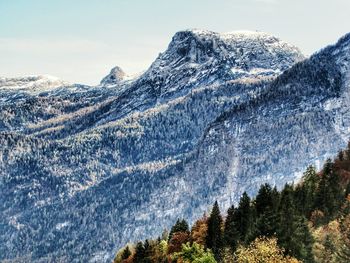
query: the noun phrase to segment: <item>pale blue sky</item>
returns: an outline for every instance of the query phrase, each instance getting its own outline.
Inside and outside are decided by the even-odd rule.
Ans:
[[[115,65],[119,65],[128,73],[136,73],[146,69],[160,52],[164,51],[176,31],[191,28],[197,28],[223,32],[238,30],[259,30],[273,34],[288,42],[296,45],[306,54],[310,54],[324,46],[333,43],[340,37],[350,31],[350,0],[171,0],[22,0],[0,0],[0,76],[16,76],[32,74],[49,74],[73,82],[95,84]]]

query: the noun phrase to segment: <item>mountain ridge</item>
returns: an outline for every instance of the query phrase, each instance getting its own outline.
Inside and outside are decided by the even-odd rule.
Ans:
[[[329,53],[323,52],[325,58],[304,59],[294,50],[280,48],[277,39],[277,51],[272,54],[258,43],[249,43],[244,53],[245,72],[232,71],[238,61],[232,56],[214,55],[215,51],[241,47],[239,42],[227,45],[219,40],[215,49],[212,41],[205,38],[194,53],[191,33],[179,33],[170,44],[168,49],[139,77],[129,82],[114,83],[106,88],[74,85],[34,94],[0,91],[0,108],[0,141],[5,147],[0,150],[0,189],[3,194],[1,202],[2,228],[0,255],[7,259],[23,258],[34,261],[109,261],[118,246],[131,238],[134,240],[158,233],[160,225],[172,225],[174,212],[185,215],[191,220],[204,211],[219,196],[225,197],[219,202],[226,206],[235,201],[243,189],[252,194],[256,193],[255,184],[266,181],[279,185],[296,178],[297,172],[315,160],[314,155],[329,157],[342,146],[348,133],[346,99],[341,100],[343,112],[333,108],[325,111],[325,101],[336,98],[342,92],[347,95],[348,83],[343,79],[348,73],[346,36],[342,47],[344,58],[339,60],[342,66],[332,69],[333,60]],[[287,161],[295,174],[283,176]],[[272,72],[252,71],[248,69],[264,68],[260,65],[272,68]],[[310,149],[303,153],[300,147],[310,140]],[[263,52],[259,61],[248,55]],[[193,65],[193,61],[204,61],[199,65]],[[335,131],[335,123],[340,129],[342,133]],[[346,121],[339,125],[339,118]],[[293,160],[294,156],[305,160]],[[342,81],[334,81],[340,76]],[[314,72],[326,72],[321,75]]]

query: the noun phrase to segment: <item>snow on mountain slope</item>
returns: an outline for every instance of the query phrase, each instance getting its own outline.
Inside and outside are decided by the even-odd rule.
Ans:
[[[32,76],[12,78],[8,78],[0,77],[0,90],[22,90],[30,92],[35,92],[37,93],[54,89],[58,87],[65,86],[69,85],[68,82],[63,81],[55,77],[46,75],[37,76]]]
[[[297,48],[282,41],[277,38],[265,33],[257,32],[236,32],[221,34],[209,31],[197,30],[185,30],[175,34],[167,50],[159,56],[142,77],[155,83],[160,97],[165,99],[173,94],[180,95],[179,91],[186,92],[194,85],[220,83],[224,81],[245,76],[254,77],[257,75],[274,75],[279,73],[304,58]]]
[[[21,129],[37,129],[28,132],[41,132],[41,127],[45,130],[53,131],[53,136],[58,137],[69,136],[92,126],[101,125],[117,120],[138,111],[144,111],[157,105],[187,94],[192,90],[208,85],[218,85],[227,81],[240,79],[244,77],[254,79],[265,76],[274,77],[303,58],[298,49],[276,38],[264,33],[251,32],[244,34],[240,33],[220,34],[208,31],[186,30],[175,34],[166,51],[160,55],[146,72],[130,81],[125,81],[125,75],[119,67],[115,67],[102,81],[109,89],[104,89],[99,86],[95,88],[73,85],[63,89],[59,88],[52,90],[40,97],[40,100],[54,100],[64,98],[64,102],[70,105],[72,100],[76,101],[83,106],[97,105],[96,109],[88,111],[94,120],[90,122],[85,121],[92,118],[81,114],[80,107],[69,107],[69,113],[72,109],[79,117],[73,120],[69,117],[67,124],[60,116],[58,120],[48,113],[46,117],[33,120],[22,119],[25,123],[20,123]],[[41,111],[46,108],[46,102],[42,105],[31,100],[30,107],[26,104],[21,108]],[[41,119],[45,120],[51,116],[50,125],[40,125]],[[232,67],[241,69],[239,74],[232,73]],[[23,98],[16,93],[12,95],[12,99]],[[198,61],[189,58],[194,56],[193,52],[197,54]],[[13,109],[9,109],[9,115],[13,116]],[[6,94],[4,99],[8,100],[10,95]],[[65,104],[63,112],[68,112]],[[90,94],[97,100],[92,101]],[[85,100],[89,100],[89,105],[86,105]],[[6,105],[8,109],[13,105]],[[17,122],[22,118],[15,118]],[[113,98],[107,100],[106,97]],[[37,101],[37,97],[32,99]],[[63,133],[61,128],[65,128]],[[56,105],[60,103],[52,103]]]
[[[297,64],[277,78],[253,100],[246,105],[232,108],[224,113],[211,125],[203,139],[200,153],[201,157],[196,157],[197,176],[208,178],[222,178],[223,186],[216,196],[226,206],[245,191],[251,194],[255,194],[261,184],[267,182],[282,186],[285,182],[296,180],[309,164],[317,165],[324,162],[328,158],[334,156],[340,149],[346,145],[350,137],[350,110],[349,106],[350,84],[349,80],[350,70],[350,33],[339,40],[337,44],[324,49],[314,55],[309,59]],[[207,151],[214,151],[216,155],[208,155]],[[196,184],[196,175],[190,178]],[[208,186],[214,182],[207,182]]]
[[[123,81],[129,81],[135,78],[134,76],[127,75],[120,67],[116,66],[117,67],[112,68],[109,74],[102,79],[100,83],[101,86],[107,86],[114,85],[118,84]]]
[[[0,91],[1,104],[0,133],[0,199],[0,258],[21,261],[54,262],[108,261],[118,247],[128,241],[159,233],[160,227],[170,226],[178,213],[191,220],[204,212],[216,198],[225,206],[235,201],[244,188],[254,195],[258,183],[266,181],[280,185],[293,178],[318,156],[330,156],[344,144],[349,132],[347,97],[349,89],[348,35],[339,42],[304,61],[298,49],[264,33],[256,32],[236,32],[224,34],[197,30],[187,30],[176,33],[168,47],[143,74],[131,81],[123,81],[117,70],[112,71],[112,82],[94,87],[75,85],[54,88],[37,94]]]

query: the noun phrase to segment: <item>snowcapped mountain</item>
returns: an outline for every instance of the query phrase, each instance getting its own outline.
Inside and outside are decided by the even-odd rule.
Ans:
[[[320,161],[317,156],[329,157],[344,146],[350,134],[349,101],[350,34],[344,37],[335,45],[328,47],[306,60],[297,48],[267,34],[259,32],[235,32],[223,34],[198,30],[186,30],[175,34],[166,51],[161,54],[144,73],[131,79],[117,66],[95,87],[62,83],[57,85],[49,84],[40,86],[37,79],[12,80],[0,79],[0,190],[2,194],[0,198],[0,260],[48,262],[100,262],[109,261],[118,247],[128,241],[160,233],[160,226],[170,226],[176,219],[174,215],[181,214],[192,220],[204,212],[216,198],[225,207],[236,200],[244,189],[253,195],[261,182],[270,182],[279,186],[298,177],[307,165]]]
[[[38,92],[48,91],[62,86],[69,85],[68,83],[61,80],[55,77],[46,75],[38,76],[34,75],[32,76],[12,78],[8,78],[0,77],[0,90],[21,90],[31,92],[35,92],[40,93]]]
[[[209,31],[197,30],[185,30],[175,34],[167,50],[159,56],[142,77],[142,81],[151,82],[156,89],[159,99],[173,98],[173,95],[178,96],[185,93],[194,86],[216,84],[222,83],[226,81],[242,77],[255,77],[261,75],[276,75],[288,68],[296,62],[302,60],[303,56],[297,48],[282,41],[270,35],[259,32],[236,32],[221,34]]]

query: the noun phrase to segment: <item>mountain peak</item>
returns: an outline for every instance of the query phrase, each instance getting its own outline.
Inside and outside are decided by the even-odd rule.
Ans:
[[[236,31],[225,33],[219,33],[207,30],[193,29],[188,30],[180,31],[174,35],[168,48],[163,54],[163,59],[171,58],[177,62],[182,59],[186,61],[202,64],[210,59],[215,59],[229,61],[233,65],[239,63],[239,61],[246,60],[244,64],[257,64],[254,62],[259,61],[269,64],[269,61],[275,61],[277,59],[287,59],[289,63],[280,63],[284,64],[280,70],[284,70],[296,62],[305,58],[298,48],[281,40],[273,35],[258,31]],[[258,66],[265,68],[262,64]],[[270,68],[270,65],[265,66]]]
[[[262,32],[252,31],[237,31],[226,33],[219,33],[207,30],[193,29],[188,29],[175,33],[166,50],[162,53],[157,58],[139,80],[140,83],[144,83],[148,90],[152,90],[152,94],[159,98],[164,99],[174,98],[184,94],[200,85],[206,85],[234,80],[261,77],[274,77],[305,58],[297,47],[284,42],[278,38]]]
[[[125,79],[126,75],[126,74],[119,66],[115,66],[115,67],[111,69],[110,73],[101,80],[100,84],[103,85],[111,85],[116,84]]]
[[[166,51],[160,54],[143,76],[144,83],[151,83],[153,88],[160,97],[166,97],[170,95],[183,94],[194,87],[194,85],[215,83],[217,81],[226,81],[259,76],[265,77],[276,76],[296,63],[304,59],[304,57],[298,48],[285,42],[271,35],[262,32],[252,31],[237,31],[226,33],[219,33],[207,30],[193,29],[189,29],[175,33]]]
[[[193,29],[188,29],[176,32],[174,36],[175,37],[187,35],[191,35],[199,37],[219,37],[224,38],[232,36],[238,36],[250,38],[265,37],[273,37],[273,36],[267,33],[261,31],[255,30],[238,30],[227,32],[221,33],[208,30],[204,30],[195,28]]]

